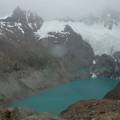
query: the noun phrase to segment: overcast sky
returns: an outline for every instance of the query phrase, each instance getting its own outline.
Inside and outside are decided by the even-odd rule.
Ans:
[[[79,18],[84,15],[89,14],[94,14],[99,13],[105,8],[109,8],[116,9],[120,11],[120,0],[0,0],[0,17],[5,16],[12,12],[13,9],[17,6],[19,6],[23,8],[28,10],[29,9],[33,11],[38,13],[42,17],[45,19],[63,18],[64,17],[71,17],[76,19]]]

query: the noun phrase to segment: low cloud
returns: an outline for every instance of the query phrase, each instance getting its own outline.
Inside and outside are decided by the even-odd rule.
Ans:
[[[1,7],[0,13],[0,17],[8,14],[17,6],[19,6],[23,8],[28,10],[29,9],[36,12],[42,17],[45,19],[51,19],[60,18],[69,17],[74,19],[78,19],[82,16],[86,15],[87,14],[98,14],[102,12],[104,10],[102,9],[110,8],[115,9],[120,11],[119,4],[120,6],[120,0],[0,0],[0,9]]]

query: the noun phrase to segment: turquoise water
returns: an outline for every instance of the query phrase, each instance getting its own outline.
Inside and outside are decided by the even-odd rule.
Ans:
[[[45,90],[33,96],[27,98],[23,100],[18,101],[12,104],[11,106],[14,107],[24,107],[31,108],[36,111],[41,112],[47,112],[58,113],[64,110],[70,105],[80,100],[96,99],[100,99],[104,97],[104,95],[112,89],[117,85],[118,81],[106,78],[99,78],[95,79],[81,80],[71,82],[67,84],[51,89]]]

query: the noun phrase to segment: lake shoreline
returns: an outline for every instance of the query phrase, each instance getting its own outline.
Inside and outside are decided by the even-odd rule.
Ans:
[[[81,100],[96,99],[103,99],[106,94],[117,85],[118,81],[106,78],[104,79],[95,79],[90,81],[89,79],[87,80],[76,80],[53,88],[49,88],[35,93],[31,95],[20,100],[16,100],[15,102],[12,102],[11,106],[16,107],[26,107],[30,108],[39,112],[56,112],[58,113],[62,111],[66,108],[72,104],[76,103],[76,102]],[[36,105],[37,103],[37,107]],[[50,103],[52,104],[49,104]],[[40,108],[42,109],[39,109]]]

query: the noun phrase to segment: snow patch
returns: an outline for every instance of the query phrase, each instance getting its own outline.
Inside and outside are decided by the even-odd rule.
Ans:
[[[32,23],[28,23],[28,25],[32,30],[33,28]]]
[[[92,73],[91,79],[92,77],[93,79],[98,77],[97,76],[95,73]]]
[[[28,24],[29,21],[28,20],[30,16],[30,12],[28,12],[30,11],[26,12],[26,18]]]
[[[11,16],[12,14],[11,13],[5,16],[0,17],[1,20],[2,18],[2,20],[7,18]]]
[[[15,22],[15,26],[18,27],[18,28],[24,35],[24,30],[22,28],[22,24],[20,23]]]
[[[48,21],[44,22],[44,23],[40,30],[39,30],[35,33],[40,36],[40,39],[45,38],[51,36],[51,35],[47,33],[52,32],[57,32],[55,33],[62,32],[63,31],[65,26],[64,22],[54,21],[56,20],[52,21]]]
[[[8,24],[7,27],[12,28],[13,28],[13,26]]]
[[[0,22],[0,26],[2,29],[5,25],[5,22]]]

